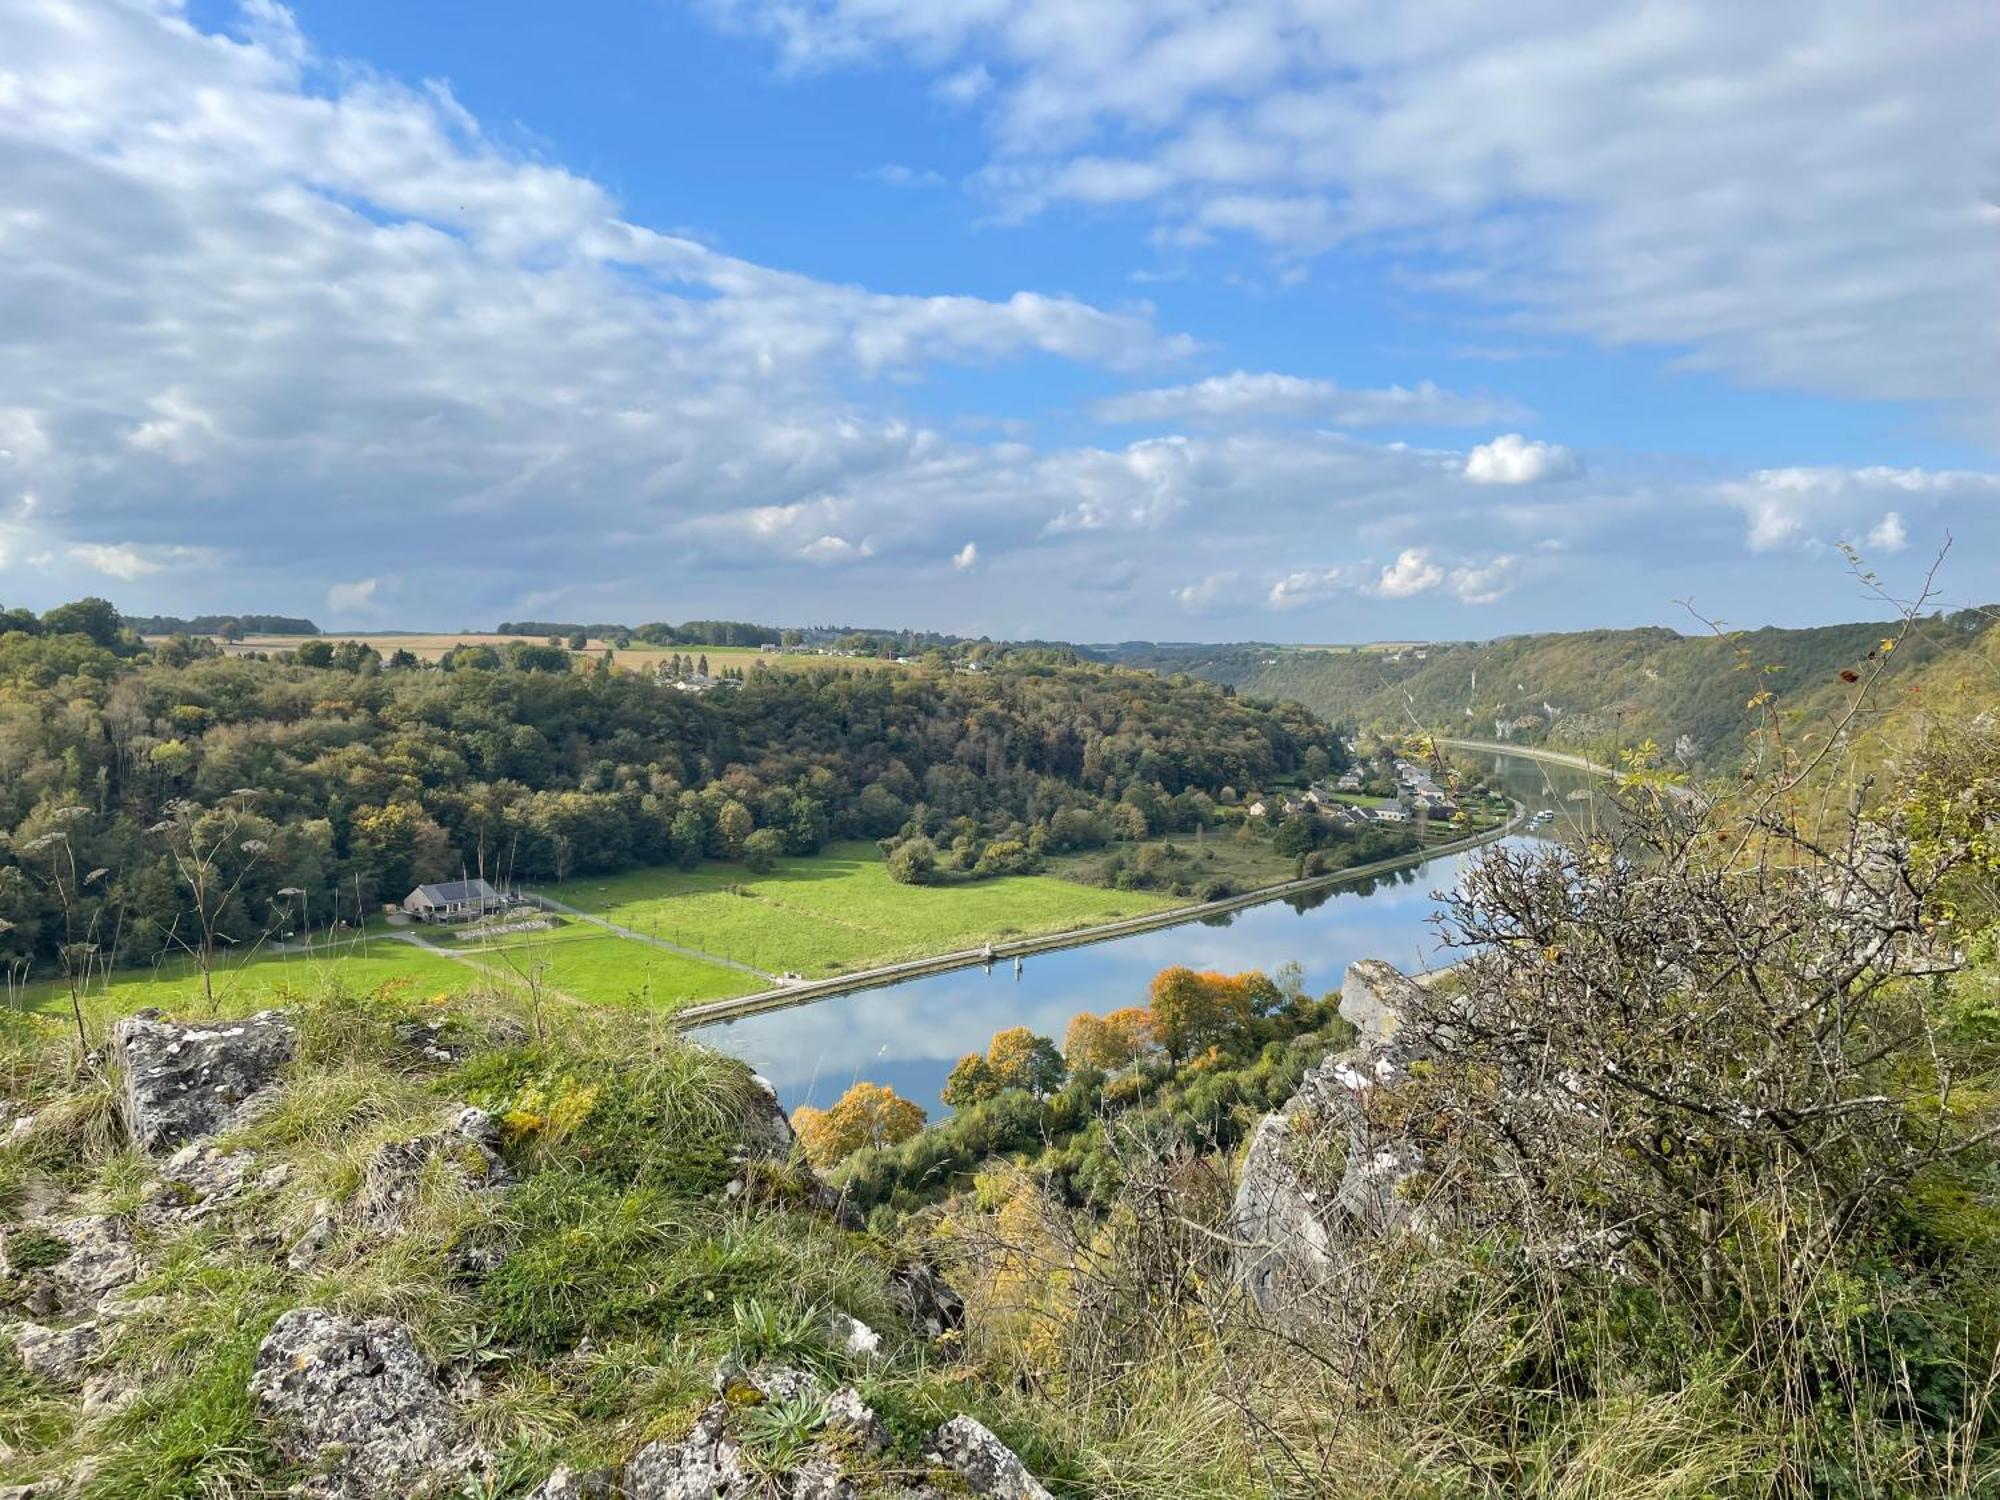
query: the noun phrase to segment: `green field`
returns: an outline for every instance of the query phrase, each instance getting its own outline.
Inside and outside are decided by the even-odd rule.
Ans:
[[[284,987],[310,989],[335,981],[351,992],[365,992],[392,981],[407,981],[420,994],[456,992],[491,983],[520,990],[538,965],[546,989],[598,1004],[636,1002],[662,1008],[745,993],[761,986],[755,976],[635,942],[577,921],[543,933],[515,935],[491,944],[456,940],[443,930],[422,934],[435,948],[422,948],[385,936],[340,943],[309,955],[265,950],[248,959],[220,964],[213,980],[219,1008],[230,1013],[256,1008],[257,999]],[[201,1004],[202,986],[193,962],[178,957],[154,967],[119,970],[92,982],[86,1002],[93,1018],[110,1018],[150,1006],[180,1012]],[[28,1007],[49,1014],[67,1012],[68,990],[59,980],[45,979],[27,986],[24,997]]]
[[[686,873],[662,868],[574,881],[547,894],[639,932],[777,973],[795,972],[812,979],[1013,937],[1059,932],[1169,907],[1176,901],[1156,893],[1098,890],[1043,874],[917,887],[895,884],[873,844],[858,842],[831,846],[820,856],[782,861],[772,873],[760,877],[726,866]]]

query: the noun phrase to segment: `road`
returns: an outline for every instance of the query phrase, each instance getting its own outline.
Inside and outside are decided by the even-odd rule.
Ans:
[[[703,1003],[678,1010],[669,1019],[674,1026],[685,1029],[807,1003],[858,990],[875,988],[947,971],[1136,935],[1376,876],[1485,845],[1517,832],[1526,820],[1527,809],[1517,801],[1508,820],[1497,827],[1441,845],[1323,875],[1280,883],[1218,900],[1187,905],[1064,932],[1021,939],[870,968],[827,979],[794,983],[763,992]]]
[[[614,923],[551,897],[527,891],[523,898],[537,907],[572,917],[622,937],[697,960],[747,973],[773,984],[783,983],[780,977],[746,963],[691,947],[673,943],[625,926]]]

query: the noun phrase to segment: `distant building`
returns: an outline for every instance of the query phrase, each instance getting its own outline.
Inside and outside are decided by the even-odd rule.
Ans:
[[[1394,805],[1387,805],[1374,810],[1373,817],[1377,822],[1399,824],[1408,822],[1408,815],[1402,807]]]
[[[407,915],[426,922],[448,922],[469,920],[505,906],[505,899],[483,878],[418,886],[403,900],[402,909]]]

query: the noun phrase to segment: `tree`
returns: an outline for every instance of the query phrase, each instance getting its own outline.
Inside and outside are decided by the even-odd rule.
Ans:
[[[734,857],[740,854],[754,827],[754,819],[748,808],[732,798],[724,803],[717,815],[715,826],[716,839],[723,857]]]
[[[80,634],[106,650],[117,651],[122,643],[122,621],[117,609],[107,600],[93,596],[55,607],[44,613],[41,621],[45,634]]]
[[[808,1160],[816,1167],[829,1168],[857,1150],[897,1145],[920,1132],[926,1122],[926,1112],[916,1103],[898,1096],[892,1087],[861,1081],[850,1087],[833,1106],[824,1111],[804,1106],[793,1113],[793,1125]]]
[[[1142,1007],[1127,1007],[1101,1017],[1090,1013],[1080,1014],[1073,1019],[1066,1033],[1063,1054],[1071,1070],[1088,1068],[1111,1072],[1127,1066],[1153,1048],[1151,1012]]]
[[[918,837],[904,840],[889,855],[887,863],[891,878],[902,885],[927,885],[933,877],[937,863],[937,850],[928,838]]]
[[[578,652],[584,651],[588,645],[587,633],[581,629],[569,634],[567,643],[569,651]]]
[[[293,659],[300,666],[318,670],[332,669],[334,662],[334,646],[328,641],[316,639],[303,643],[293,651]]]
[[[242,625],[234,619],[222,621],[215,634],[224,642],[237,642],[243,640],[244,632]]]
[[[1004,839],[989,843],[977,858],[974,868],[976,874],[987,876],[1031,873],[1039,867],[1040,861],[1023,841]]]
[[[1013,1027],[996,1034],[989,1045],[987,1062],[993,1077],[1001,1088],[1020,1088],[1040,1096],[1051,1094],[1060,1088],[1067,1074],[1063,1057],[1050,1039],[1036,1034],[1025,1027]]]
[[[984,1054],[974,1053],[963,1056],[951,1071],[941,1091],[941,1101],[954,1110],[963,1110],[993,1097],[1002,1088]]]
[[[785,839],[776,829],[756,829],[743,842],[743,857],[746,867],[755,874],[768,873],[774,866],[777,859],[786,853]]]
[[[1173,966],[1156,975],[1150,991],[1153,1032],[1175,1062],[1184,1061],[1211,1046],[1227,1044],[1248,1033],[1260,1002],[1269,1002],[1277,990],[1266,977],[1252,972],[1232,977],[1213,972],[1197,972],[1183,966]]]

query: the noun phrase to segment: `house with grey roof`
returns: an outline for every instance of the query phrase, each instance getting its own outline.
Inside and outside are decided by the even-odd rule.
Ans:
[[[506,901],[484,878],[420,885],[404,898],[401,909],[410,916],[424,922],[453,922],[473,919],[504,907]]]

